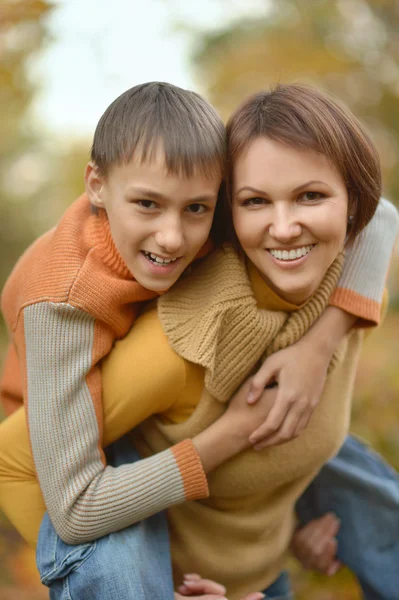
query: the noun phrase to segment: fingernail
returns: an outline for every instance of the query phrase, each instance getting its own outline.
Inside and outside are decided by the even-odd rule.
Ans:
[[[251,390],[248,394],[247,399],[248,402],[252,402],[254,399],[254,395],[252,391]]]

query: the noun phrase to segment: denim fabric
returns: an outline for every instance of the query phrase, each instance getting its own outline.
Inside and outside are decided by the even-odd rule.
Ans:
[[[338,536],[338,558],[354,572],[361,586],[366,600],[399,600],[399,475],[380,456],[358,440],[350,436],[346,440],[337,456],[326,464],[297,503],[297,514],[303,524],[328,512],[333,512],[342,520]]]
[[[40,531],[37,550],[37,564],[42,582],[50,587],[50,600],[137,600],[174,599],[167,524],[165,513],[160,513],[126,529],[104,537],[90,543],[73,546],[63,543],[57,535],[47,514],[43,520]],[[108,463],[115,466],[141,459],[128,440],[123,439],[112,446],[113,457],[108,453]]]
[[[294,596],[292,591],[288,573],[285,571],[283,571],[275,582],[265,590],[263,592],[265,595],[265,600],[294,600]]]

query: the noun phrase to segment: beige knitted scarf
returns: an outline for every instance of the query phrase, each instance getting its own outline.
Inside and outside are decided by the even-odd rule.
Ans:
[[[215,251],[185,278],[181,280],[166,294],[158,299],[158,311],[161,322],[171,347],[183,358],[205,368],[205,386],[212,396],[221,402],[226,402],[245,378],[249,375],[261,357],[265,357],[298,341],[318,318],[328,305],[329,298],[338,281],[343,263],[343,255],[339,255],[327,271],[320,286],[305,305],[295,312],[270,311],[259,309],[249,280],[245,264],[232,248],[224,248]]]

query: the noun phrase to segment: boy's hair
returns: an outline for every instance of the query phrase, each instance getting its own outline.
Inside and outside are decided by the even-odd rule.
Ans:
[[[196,93],[162,82],[148,82],[131,88],[118,97],[106,110],[100,119],[95,131],[91,154],[91,158],[102,175],[106,176],[111,166],[128,162],[139,154],[140,161],[151,160],[161,145],[165,158],[165,165],[169,173],[191,177],[196,170],[209,176],[219,173],[224,176],[226,150],[225,127],[218,113],[206,100]]]
[[[369,137],[353,114],[325,94],[309,86],[295,84],[279,85],[270,92],[262,91],[250,97],[233,113],[227,125],[227,139],[230,168],[228,179],[229,195],[231,194],[232,169],[235,161],[254,139],[264,137],[286,144],[291,147],[309,149],[325,155],[337,169],[343,178],[348,192],[349,211],[354,217],[348,228],[348,241],[352,241],[371,219],[376,209],[381,193],[381,171],[378,153]]]

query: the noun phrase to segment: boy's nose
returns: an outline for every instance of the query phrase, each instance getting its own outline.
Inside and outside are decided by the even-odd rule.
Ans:
[[[155,235],[155,239],[159,247],[169,254],[177,253],[182,247],[183,243],[183,230],[180,222],[176,219],[169,219],[163,226]]]

